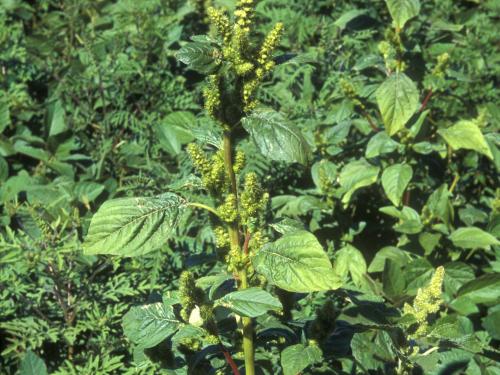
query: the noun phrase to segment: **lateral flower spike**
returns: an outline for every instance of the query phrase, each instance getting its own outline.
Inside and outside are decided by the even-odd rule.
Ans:
[[[441,265],[436,270],[428,286],[419,289],[415,298],[412,306],[405,304],[403,310],[405,314],[412,314],[416,319],[419,326],[418,327],[415,336],[419,336],[424,335],[428,327],[428,323],[427,320],[429,315],[438,312],[443,301],[442,298],[442,288],[445,270]]]
[[[207,13],[212,25],[214,26],[217,31],[218,35],[223,39],[224,43],[226,43],[230,40],[231,34],[231,27],[230,22],[228,17],[223,10],[217,9],[212,7],[208,7]]]
[[[263,67],[266,72],[272,69],[274,65],[272,58],[272,54],[278,45],[280,40],[283,33],[284,27],[283,23],[279,22],[274,27],[268,34],[265,39],[259,53],[258,59],[259,65]]]

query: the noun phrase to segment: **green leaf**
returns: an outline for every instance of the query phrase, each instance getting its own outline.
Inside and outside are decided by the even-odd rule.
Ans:
[[[243,316],[252,317],[252,318],[260,316],[270,310],[275,311],[282,309],[281,301],[268,292],[259,288],[255,287],[229,293],[215,302],[216,306],[219,305],[230,309],[237,314]]]
[[[177,224],[179,216],[185,206],[183,201],[178,195],[167,193],[156,197],[130,198],[123,198],[107,201],[99,209],[92,219],[84,245],[84,253],[88,255],[95,254],[110,254],[130,257],[142,255],[159,248],[165,244]]]
[[[344,191],[344,195],[342,199],[343,204],[347,204],[354,193],[358,189],[376,183],[379,172],[379,167],[373,166],[364,159],[360,159],[349,163],[343,168],[340,174],[339,179],[340,184]]]
[[[481,131],[474,121],[463,120],[448,128],[438,130],[438,132],[445,140],[453,150],[464,149],[472,150],[482,154],[493,160],[493,155]]]
[[[399,222],[394,226],[394,229],[399,232],[407,234],[414,234],[418,233],[422,230],[423,226],[419,215],[412,207],[404,206],[400,212],[396,207],[388,206],[390,207],[383,207],[379,208],[379,211],[391,216],[398,218]]]
[[[308,292],[337,289],[341,286],[340,281],[334,272],[329,259],[326,253],[314,235],[305,231],[298,231],[286,234],[275,242],[269,243],[259,250],[252,260],[255,270],[266,277],[269,282],[285,290],[293,292]]]
[[[397,29],[401,30],[404,26],[408,20],[418,15],[420,11],[420,4],[419,0],[385,0],[392,18]]]
[[[373,158],[386,153],[390,153],[396,150],[400,144],[392,139],[386,132],[377,132],[369,141],[365,153],[365,158]]]
[[[50,154],[45,150],[40,148],[32,147],[28,142],[21,140],[17,140],[14,145],[15,152],[28,156],[41,161],[48,162],[50,158]]]
[[[394,363],[396,356],[391,338],[387,332],[377,330],[375,331],[369,331],[361,333],[355,333],[351,341],[352,354],[356,359],[365,369],[370,370],[382,369],[387,365]]]
[[[196,122],[196,117],[190,112],[181,111],[172,113],[166,116],[155,128],[159,143],[165,150],[172,155],[177,155],[181,152],[182,145],[186,144],[192,141],[194,137],[191,131]]]
[[[133,307],[124,315],[122,322],[123,330],[128,339],[137,346],[141,348],[152,348],[176,332],[181,324],[175,317],[172,306],[167,306],[162,302],[157,303]]]
[[[49,123],[49,136],[54,136],[64,132],[67,128],[65,115],[65,111],[62,104],[62,100],[55,100],[49,107],[48,115]]]
[[[355,285],[361,288],[365,283],[365,275],[367,271],[367,264],[361,252],[353,246],[349,244],[336,252],[333,267],[336,273],[341,279],[345,279],[349,275],[350,275]]]
[[[452,241],[455,246],[460,247],[466,249],[480,249],[478,248],[487,249],[493,245],[500,245],[500,241],[493,236],[489,233],[482,230],[476,227],[462,227],[452,232],[448,238]]]
[[[300,373],[309,366],[322,361],[322,352],[320,348],[316,346],[305,346],[302,344],[297,344],[288,347],[281,352],[281,367],[282,365],[284,375],[296,375]]]
[[[43,360],[33,352],[30,350],[28,350],[25,355],[20,364],[19,373],[21,375],[48,375],[47,368]]]
[[[290,163],[296,162],[305,165],[309,162],[311,155],[310,147],[299,129],[294,125],[285,119],[281,113],[270,110],[260,110],[254,112],[249,116],[243,119],[243,125],[249,134],[259,150],[264,156],[272,160],[284,161]]]
[[[189,68],[205,74],[211,73],[217,65],[214,57],[215,57],[217,50],[208,42],[190,42],[185,45],[178,51],[176,56],[178,60],[189,66]]]
[[[439,243],[442,236],[442,234],[438,233],[421,232],[418,239],[420,245],[421,245],[424,250],[424,255],[426,256],[432,253],[436,247]]]
[[[383,171],[381,181],[385,192],[390,201],[396,206],[400,205],[402,196],[411,179],[413,175],[413,171],[410,165],[406,164],[396,164],[387,168]]]
[[[3,95],[0,99],[0,134],[9,126],[11,122],[10,115],[9,104],[7,98],[8,97]]]
[[[385,80],[376,92],[376,100],[382,115],[386,131],[391,136],[395,134],[402,129],[418,108],[419,102],[419,94],[415,83],[403,73],[399,72],[395,72]]]
[[[409,253],[396,247],[389,246],[383,248],[378,251],[370,264],[368,268],[368,272],[383,272],[386,261],[390,259],[393,262],[402,266],[408,263],[412,259]]]
[[[488,314],[482,321],[483,326],[488,332],[492,338],[496,340],[500,340],[500,304],[489,309]]]
[[[402,296],[406,285],[405,282],[405,278],[401,277],[402,273],[402,266],[395,262],[390,259],[386,259],[384,270],[382,276],[383,287],[384,293],[388,296],[393,299]]]
[[[486,274],[464,284],[458,291],[457,298],[454,302],[455,303],[465,298],[468,302],[490,304],[498,304],[500,297],[500,274]]]

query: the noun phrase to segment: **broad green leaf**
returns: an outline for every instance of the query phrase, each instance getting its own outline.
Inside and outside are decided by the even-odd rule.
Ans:
[[[439,188],[434,191],[429,197],[422,211],[423,213],[427,213],[429,215],[433,218],[437,218],[446,224],[449,224],[454,215],[453,208],[450,202],[451,193],[449,192],[447,184],[442,184]]]
[[[482,321],[483,326],[488,332],[492,338],[496,340],[500,340],[500,304],[489,309],[488,314]]]
[[[269,282],[285,290],[293,292],[308,292],[337,289],[341,286],[340,281],[334,272],[328,256],[314,235],[305,231],[295,231],[297,232],[288,233],[276,241],[267,244],[259,250],[252,260],[255,270],[266,277]]]
[[[449,238],[455,246],[460,247],[466,249],[480,249],[478,248],[487,249],[493,245],[500,245],[500,241],[491,234],[480,229],[476,227],[462,227],[452,232]]]
[[[271,160],[284,161],[290,163],[296,162],[305,165],[309,162],[311,155],[310,147],[299,129],[285,118],[281,113],[270,110],[260,110],[254,112],[249,116],[243,119],[243,125],[262,154]]]
[[[418,15],[420,11],[420,4],[419,0],[385,0],[392,18],[397,29],[401,30],[404,26],[408,20]]]
[[[373,158],[383,154],[392,152],[396,150],[400,144],[394,140],[385,132],[377,132],[369,141],[365,153],[365,158]]]
[[[419,94],[415,83],[407,76],[403,73],[399,72],[395,72],[388,77],[377,90],[376,95],[377,103],[381,112],[386,131],[391,136],[395,134],[402,129],[418,108],[419,102]]]
[[[0,99],[0,134],[10,125],[11,121],[10,117],[9,102],[8,104],[7,96],[2,96]]]
[[[355,161],[351,162],[344,167],[341,172],[339,178],[340,184],[344,191],[344,195],[342,201],[345,205],[349,202],[351,197],[357,189],[376,183],[379,172],[379,167],[373,166],[364,159]]]
[[[33,352],[30,350],[28,350],[25,355],[20,364],[19,375],[48,375],[47,368],[43,360]]]
[[[424,255],[428,255],[431,254],[439,243],[442,236],[442,234],[438,233],[421,232],[418,239],[420,245],[421,245],[424,250]]]
[[[396,206],[400,205],[402,196],[411,179],[413,175],[413,171],[410,165],[406,164],[396,164],[387,168],[383,171],[381,181],[385,192],[390,201]]]
[[[320,191],[322,191],[329,186],[334,182],[338,174],[337,165],[325,159],[321,160],[321,161],[317,162],[312,166],[311,171],[311,175],[316,186]]]
[[[322,361],[322,350],[317,346],[305,346],[302,344],[297,344],[288,347],[281,352],[281,367],[282,365],[284,375],[296,375],[300,373],[309,366]]]
[[[276,311],[282,309],[281,301],[268,292],[259,288],[255,287],[229,293],[215,302],[216,306],[219,305],[230,309],[237,314],[243,316],[252,317],[252,318],[260,316],[271,310]]]
[[[476,278],[472,267],[464,263],[460,262],[451,262],[444,265],[446,271],[444,278],[444,284],[445,292],[451,296],[454,296],[462,285]]]
[[[341,279],[345,279],[349,275],[351,276],[352,280],[356,286],[361,287],[365,284],[365,275],[367,271],[367,264],[361,252],[353,246],[349,244],[336,252],[333,267],[335,272]]]
[[[430,112],[430,110],[426,110],[420,114],[418,119],[417,120],[411,127],[409,132],[409,136],[412,138],[416,138],[419,133],[423,124],[424,123],[427,116]]]
[[[390,259],[386,259],[384,270],[382,276],[383,288],[385,295],[386,295],[393,299],[402,296],[406,285],[405,283],[405,279],[402,275],[402,266],[395,262]]]
[[[480,129],[475,122],[467,120],[463,120],[448,128],[438,130],[438,132],[450,146],[453,150],[464,149],[472,150],[482,154],[493,160],[493,155]]]
[[[48,118],[49,122],[48,124],[49,132],[49,136],[54,136],[64,132],[67,128],[65,113],[61,100],[55,100],[49,107],[49,113]]]
[[[6,181],[8,179],[9,175],[9,165],[6,160],[2,157],[0,155],[0,183],[2,183]]]
[[[500,274],[494,273],[496,274],[485,274],[463,285],[457,292],[457,299],[452,303],[459,303],[461,299],[466,299],[467,302],[476,303],[493,304],[498,304],[500,300]]]
[[[122,324],[124,332],[128,339],[137,346],[141,348],[150,348],[155,346],[177,331],[181,324],[176,318],[173,310],[171,306],[167,306],[161,302],[140,306],[133,307],[123,316]]]
[[[178,60],[187,65],[191,69],[198,71],[201,73],[209,73],[213,71],[217,65],[215,58],[217,50],[208,42],[201,42],[197,41],[195,42],[190,42],[185,45],[178,51],[176,56]]]
[[[399,219],[399,222],[393,227],[396,231],[407,234],[414,234],[418,233],[422,230],[423,226],[421,221],[420,216],[413,208],[406,206],[403,207],[402,210],[399,210],[395,207],[390,206],[379,208],[379,211],[391,216]]]
[[[164,149],[172,155],[176,155],[180,153],[183,144],[191,142],[194,138],[191,130],[194,126],[196,122],[196,118],[192,113],[184,111],[170,113],[158,123],[155,128],[159,143]]]
[[[185,206],[183,201],[178,195],[167,193],[156,197],[126,198],[115,199],[105,202],[99,209],[92,219],[84,245],[84,254],[110,254],[130,257],[142,255],[159,248],[165,243],[176,227],[179,216]]]
[[[14,145],[15,152],[43,161],[48,162],[50,158],[50,154],[45,150],[40,148],[34,147],[27,142],[22,140],[17,140]]]
[[[368,268],[368,272],[381,272],[384,270],[385,262],[389,259],[398,264],[402,266],[408,263],[412,259],[409,253],[396,247],[389,246],[383,248],[378,251],[370,264]]]
[[[76,184],[74,188],[74,192],[75,196],[77,196],[79,200],[86,204],[93,201],[104,191],[105,187],[104,185],[89,181],[81,181]]]
[[[382,369],[387,365],[396,361],[396,356],[391,338],[387,332],[380,330],[374,330],[361,333],[355,333],[351,341],[352,354],[363,367],[368,370],[373,370]]]

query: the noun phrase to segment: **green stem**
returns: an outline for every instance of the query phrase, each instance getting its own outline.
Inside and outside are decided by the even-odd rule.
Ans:
[[[212,213],[218,217],[220,217],[219,216],[216,210],[213,208],[204,204],[200,203],[190,202],[192,203],[188,203],[189,208],[190,207],[194,207],[203,209]]]
[[[243,347],[245,362],[245,367],[246,375],[255,375],[254,353],[253,332],[252,320],[248,317],[242,317]],[[236,178],[233,167],[233,154],[231,134],[229,132],[225,132],[223,141],[224,145],[224,159],[227,175],[229,176],[231,185],[231,192],[238,200],[238,193],[236,181]],[[229,234],[232,248],[236,248],[242,251],[240,243],[239,221],[238,220],[229,225]],[[248,288],[247,270],[244,267],[239,273],[240,282],[239,287],[240,290]]]

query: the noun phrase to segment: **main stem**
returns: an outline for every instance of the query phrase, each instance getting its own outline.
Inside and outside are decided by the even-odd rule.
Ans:
[[[252,320],[248,317],[242,317],[243,335],[243,347],[245,362],[246,375],[255,375],[254,353],[253,334]],[[224,142],[224,159],[226,170],[231,182],[231,193],[238,197],[236,178],[233,167],[233,156],[232,141],[230,132],[225,132],[223,140]],[[238,248],[241,252],[239,225],[239,220],[238,220],[229,226],[229,232],[232,248]],[[247,272],[246,267],[239,272],[240,283],[239,288],[240,290],[248,288]]]

